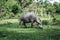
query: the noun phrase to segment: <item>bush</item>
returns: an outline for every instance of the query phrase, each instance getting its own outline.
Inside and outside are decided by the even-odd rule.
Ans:
[[[12,7],[12,11],[14,14],[18,13],[19,10],[17,5],[15,5]]]
[[[60,20],[56,20],[56,21],[51,24],[53,25],[59,25],[60,27]]]
[[[48,25],[49,23],[49,21],[47,20],[43,20],[42,23],[44,25]]]

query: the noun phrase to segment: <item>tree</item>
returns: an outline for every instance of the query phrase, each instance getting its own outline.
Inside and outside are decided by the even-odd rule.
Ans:
[[[29,6],[30,3],[31,5],[32,1],[33,0],[18,0],[20,4],[21,7],[23,8]]]
[[[55,2],[53,5],[55,9],[55,13],[56,13],[60,14],[60,3]]]
[[[4,16],[2,15],[5,15],[6,11],[6,7],[5,3],[9,0],[0,0],[0,18]]]

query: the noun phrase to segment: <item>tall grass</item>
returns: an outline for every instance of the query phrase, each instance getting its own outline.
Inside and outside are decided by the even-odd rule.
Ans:
[[[0,25],[0,40],[60,40],[60,27],[59,26],[47,25],[43,25],[43,29],[39,29],[37,25],[34,26],[34,28],[30,28],[29,23],[27,26],[29,27],[25,28],[23,27],[19,28],[17,23],[7,23],[9,24],[4,24]],[[23,26],[23,25],[22,24],[22,26]]]

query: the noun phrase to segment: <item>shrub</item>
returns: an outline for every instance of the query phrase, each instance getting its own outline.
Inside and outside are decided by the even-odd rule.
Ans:
[[[13,5],[12,10],[12,11],[14,14],[18,13],[19,10],[17,5]]]
[[[42,23],[44,25],[48,25],[49,23],[49,21],[47,20],[43,20]]]

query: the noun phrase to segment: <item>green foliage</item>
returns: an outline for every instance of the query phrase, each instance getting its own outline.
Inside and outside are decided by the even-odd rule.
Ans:
[[[21,7],[24,8],[30,5],[28,4],[31,4],[32,2],[32,0],[18,0],[20,4]]]
[[[43,20],[42,23],[44,25],[48,25],[49,23],[49,21],[47,20]]]
[[[5,6],[6,0],[0,0],[0,18],[3,17],[3,16],[6,12],[6,4]]]
[[[10,18],[14,17],[15,13],[17,16],[17,13],[21,13],[22,11],[22,10],[17,1],[15,0],[0,0],[0,18]]]
[[[60,3],[55,2],[53,5],[54,5],[55,11],[56,13],[60,14]]]
[[[21,12],[24,12],[24,11],[35,11],[37,13],[37,15],[43,16],[42,15],[44,16],[47,13],[47,11],[50,12],[50,14],[54,16],[54,14],[56,14],[56,13],[60,14],[60,3],[55,2],[53,5],[50,2],[48,2],[48,0],[45,0],[45,2],[43,2],[43,0],[40,0],[40,2],[36,3],[35,2],[32,2],[32,0],[0,0],[0,18],[6,18],[7,17],[7,18],[13,18],[13,17],[17,17],[18,18],[19,15],[18,14],[21,14]],[[11,14],[11,15],[10,14]],[[10,16],[9,16],[10,15]],[[47,16],[47,15],[46,16]]]
[[[18,13],[19,10],[17,5],[13,5],[12,10],[12,11],[14,14]]]
[[[56,21],[51,24],[54,25],[59,25],[60,27],[60,21],[58,20],[54,20]]]
[[[56,10],[57,11],[55,12],[60,14],[60,8],[57,8]]]

